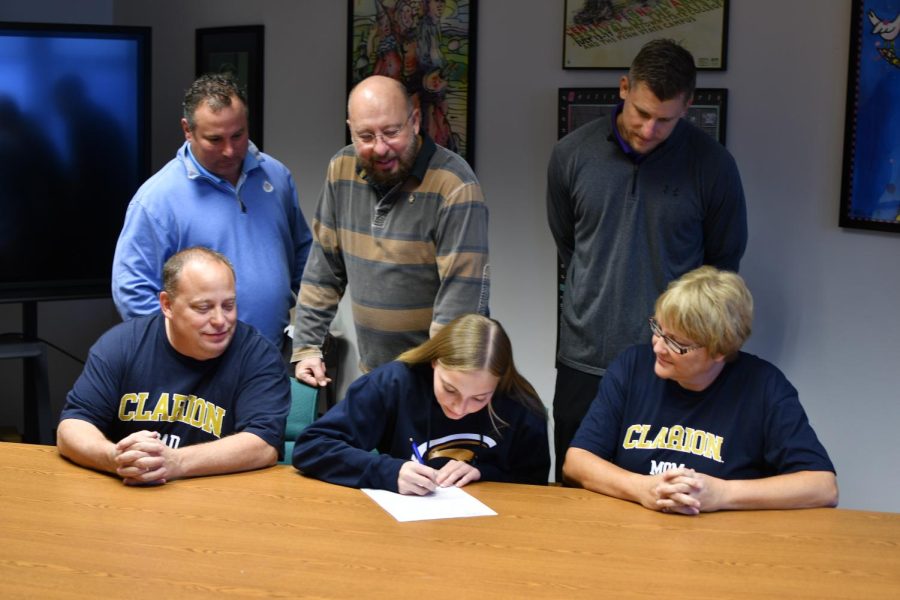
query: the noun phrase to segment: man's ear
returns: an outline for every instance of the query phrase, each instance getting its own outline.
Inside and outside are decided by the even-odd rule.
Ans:
[[[684,106],[684,110],[682,114],[682,118],[683,117],[687,114],[688,110],[692,104],[693,100],[693,95],[691,95],[691,97],[686,100]]]
[[[162,312],[167,319],[172,317],[172,299],[166,291],[161,291],[159,295],[160,308]]]
[[[625,100],[629,91],[629,81],[627,76],[623,75],[620,79],[619,84],[619,93],[620,99]]]
[[[419,108],[414,108],[411,117],[413,130],[415,135],[419,135],[421,126],[421,114]]]
[[[192,133],[188,122],[186,118],[182,117],[181,120],[181,126],[185,136],[185,140],[190,141],[192,140]]]

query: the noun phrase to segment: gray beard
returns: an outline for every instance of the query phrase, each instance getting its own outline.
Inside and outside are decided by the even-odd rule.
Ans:
[[[388,190],[399,184],[403,183],[408,177],[415,163],[419,150],[418,136],[411,143],[410,147],[407,149],[408,155],[406,154],[399,156],[398,170],[394,173],[381,173],[374,169],[368,169],[370,177],[376,186],[383,189]]]

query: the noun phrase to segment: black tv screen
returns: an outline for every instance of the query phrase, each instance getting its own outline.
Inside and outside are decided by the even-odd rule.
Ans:
[[[149,174],[150,140],[150,28],[0,22],[0,303],[103,296],[110,294],[110,274],[115,245],[129,200]]]

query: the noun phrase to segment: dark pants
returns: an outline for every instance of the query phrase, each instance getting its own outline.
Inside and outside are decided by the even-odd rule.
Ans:
[[[591,403],[595,397],[602,377],[582,372],[562,365],[558,365],[553,406],[554,430],[554,445],[556,458],[555,475],[557,482],[563,482],[562,473],[562,467],[566,452]]]

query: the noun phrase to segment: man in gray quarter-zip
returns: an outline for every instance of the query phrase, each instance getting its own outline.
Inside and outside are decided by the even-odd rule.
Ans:
[[[692,54],[671,40],[652,40],[641,49],[619,87],[621,102],[610,115],[587,123],[559,141],[552,152],[548,170],[547,206],[549,223],[566,276],[559,325],[556,387],[553,407],[557,481],[561,481],[561,464],[570,442],[596,393],[599,382],[612,359],[629,346],[649,340],[645,322],[652,314],[654,302],[669,282],[704,263],[736,272],[747,242],[746,208],[740,176],[731,153],[710,136],[682,118],[693,100],[696,72]]]

